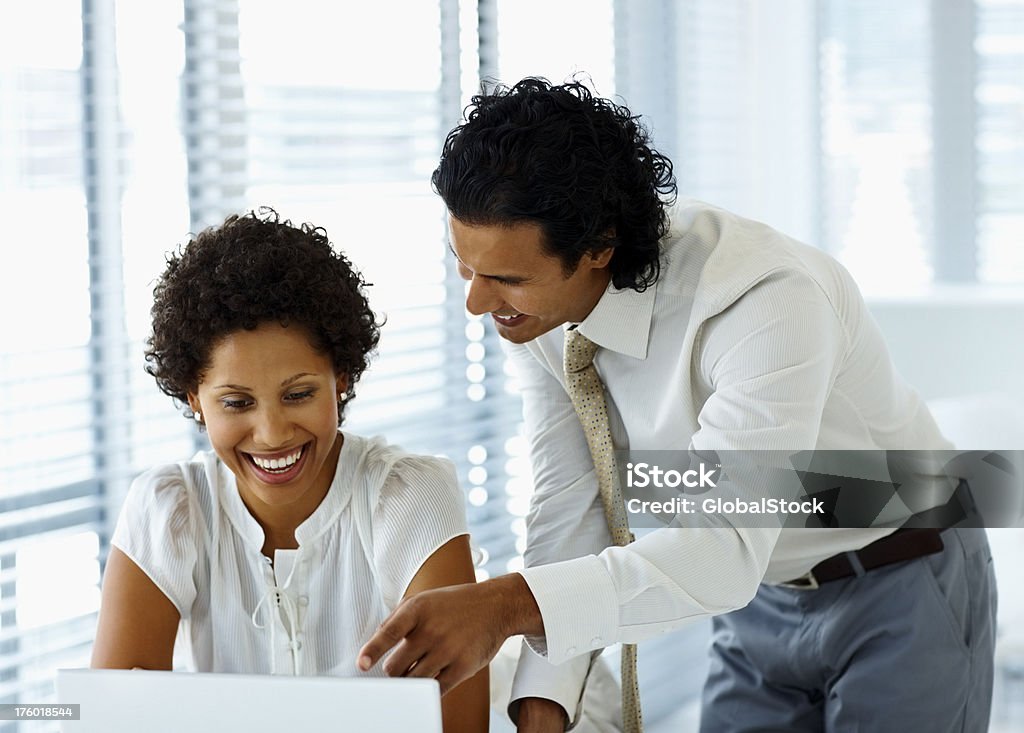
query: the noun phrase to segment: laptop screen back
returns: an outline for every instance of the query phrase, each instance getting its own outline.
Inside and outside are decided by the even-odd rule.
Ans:
[[[60,704],[80,704],[80,721],[63,721],[61,730],[67,733],[205,733],[297,733],[305,731],[361,731],[442,733],[439,688],[435,680],[370,678],[297,677],[118,670],[60,670],[57,679],[57,698]]]

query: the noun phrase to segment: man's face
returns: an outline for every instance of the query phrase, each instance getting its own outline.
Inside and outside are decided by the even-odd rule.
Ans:
[[[458,273],[468,282],[466,308],[475,315],[490,314],[501,337],[514,343],[525,343],[567,322],[581,322],[589,314],[605,291],[610,279],[608,264],[612,254],[611,248],[583,256],[574,271],[566,276],[560,259],[544,252],[542,229],[535,223],[523,223],[510,226],[469,226],[450,215],[451,247],[458,261]]]

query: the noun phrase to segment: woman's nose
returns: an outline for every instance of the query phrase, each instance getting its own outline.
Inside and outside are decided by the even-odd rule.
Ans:
[[[291,422],[280,408],[260,409],[253,431],[253,439],[256,444],[267,449],[274,449],[288,446],[294,435],[294,428]]]

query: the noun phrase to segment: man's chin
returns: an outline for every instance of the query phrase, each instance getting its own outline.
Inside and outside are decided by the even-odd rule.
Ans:
[[[547,333],[560,324],[544,322],[535,317],[531,317],[518,325],[510,327],[502,324],[497,319],[492,319],[494,323],[499,336],[510,343],[521,344],[527,343]]]

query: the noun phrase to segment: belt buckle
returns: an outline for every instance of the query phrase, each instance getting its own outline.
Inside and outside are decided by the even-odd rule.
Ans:
[[[820,585],[812,570],[810,570],[803,575],[789,581],[777,584],[781,587],[799,590],[814,590],[819,589]]]

